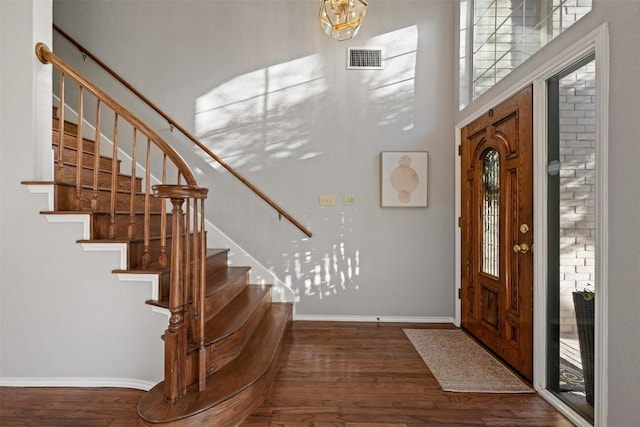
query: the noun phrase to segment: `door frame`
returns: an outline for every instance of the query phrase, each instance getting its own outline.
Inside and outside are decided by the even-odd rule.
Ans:
[[[607,346],[608,336],[608,195],[608,133],[609,95],[609,25],[605,22],[503,91],[501,95],[483,104],[474,112],[455,125],[455,214],[458,219],[461,215],[461,161],[458,151],[461,141],[461,129],[491,109],[500,104],[533,82],[533,168],[534,190],[533,200],[534,218],[534,256],[533,285],[534,289],[533,336],[534,360],[533,384],[536,391],[545,399],[579,427],[591,425],[562,401],[546,389],[547,319],[547,178],[547,111],[546,80],[568,67],[590,53],[595,52],[596,58],[596,241],[595,261],[598,297],[596,301],[595,350],[596,361],[595,372],[595,407],[594,426],[606,426],[607,415],[608,378],[607,374],[608,356]],[[461,302],[458,298],[461,286],[461,231],[456,220],[455,234],[455,325],[461,326]]]

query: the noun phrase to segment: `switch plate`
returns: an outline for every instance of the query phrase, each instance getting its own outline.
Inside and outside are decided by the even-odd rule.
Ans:
[[[319,198],[319,202],[320,206],[335,206],[335,195],[320,195]]]
[[[355,201],[355,196],[351,194],[345,194],[344,197],[344,205],[346,206],[350,206],[354,205]]]

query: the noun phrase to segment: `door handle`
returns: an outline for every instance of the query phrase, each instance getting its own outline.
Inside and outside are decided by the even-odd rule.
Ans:
[[[523,243],[518,245],[519,244],[514,245],[513,250],[514,252],[519,253],[525,254],[528,253],[530,248],[529,247],[526,243]]]

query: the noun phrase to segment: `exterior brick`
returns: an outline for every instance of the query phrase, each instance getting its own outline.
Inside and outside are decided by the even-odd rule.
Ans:
[[[560,92],[563,96],[560,112],[560,160],[561,164],[560,209],[561,214],[560,297],[561,302],[560,327],[562,333],[576,333],[573,309],[572,291],[594,283],[595,275],[595,208],[595,128],[593,115],[595,108],[595,65],[591,63],[560,81]]]

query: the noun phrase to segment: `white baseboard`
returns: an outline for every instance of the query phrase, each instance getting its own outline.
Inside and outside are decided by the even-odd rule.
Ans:
[[[294,321],[316,321],[339,322],[357,322],[402,323],[442,323],[451,324],[455,321],[453,317],[427,317],[383,316],[355,316],[323,315],[311,315],[295,314],[294,312]]]
[[[157,384],[148,381],[132,379],[106,378],[10,378],[0,378],[0,386],[5,387],[80,387],[95,388],[100,387],[137,389],[147,391]]]

